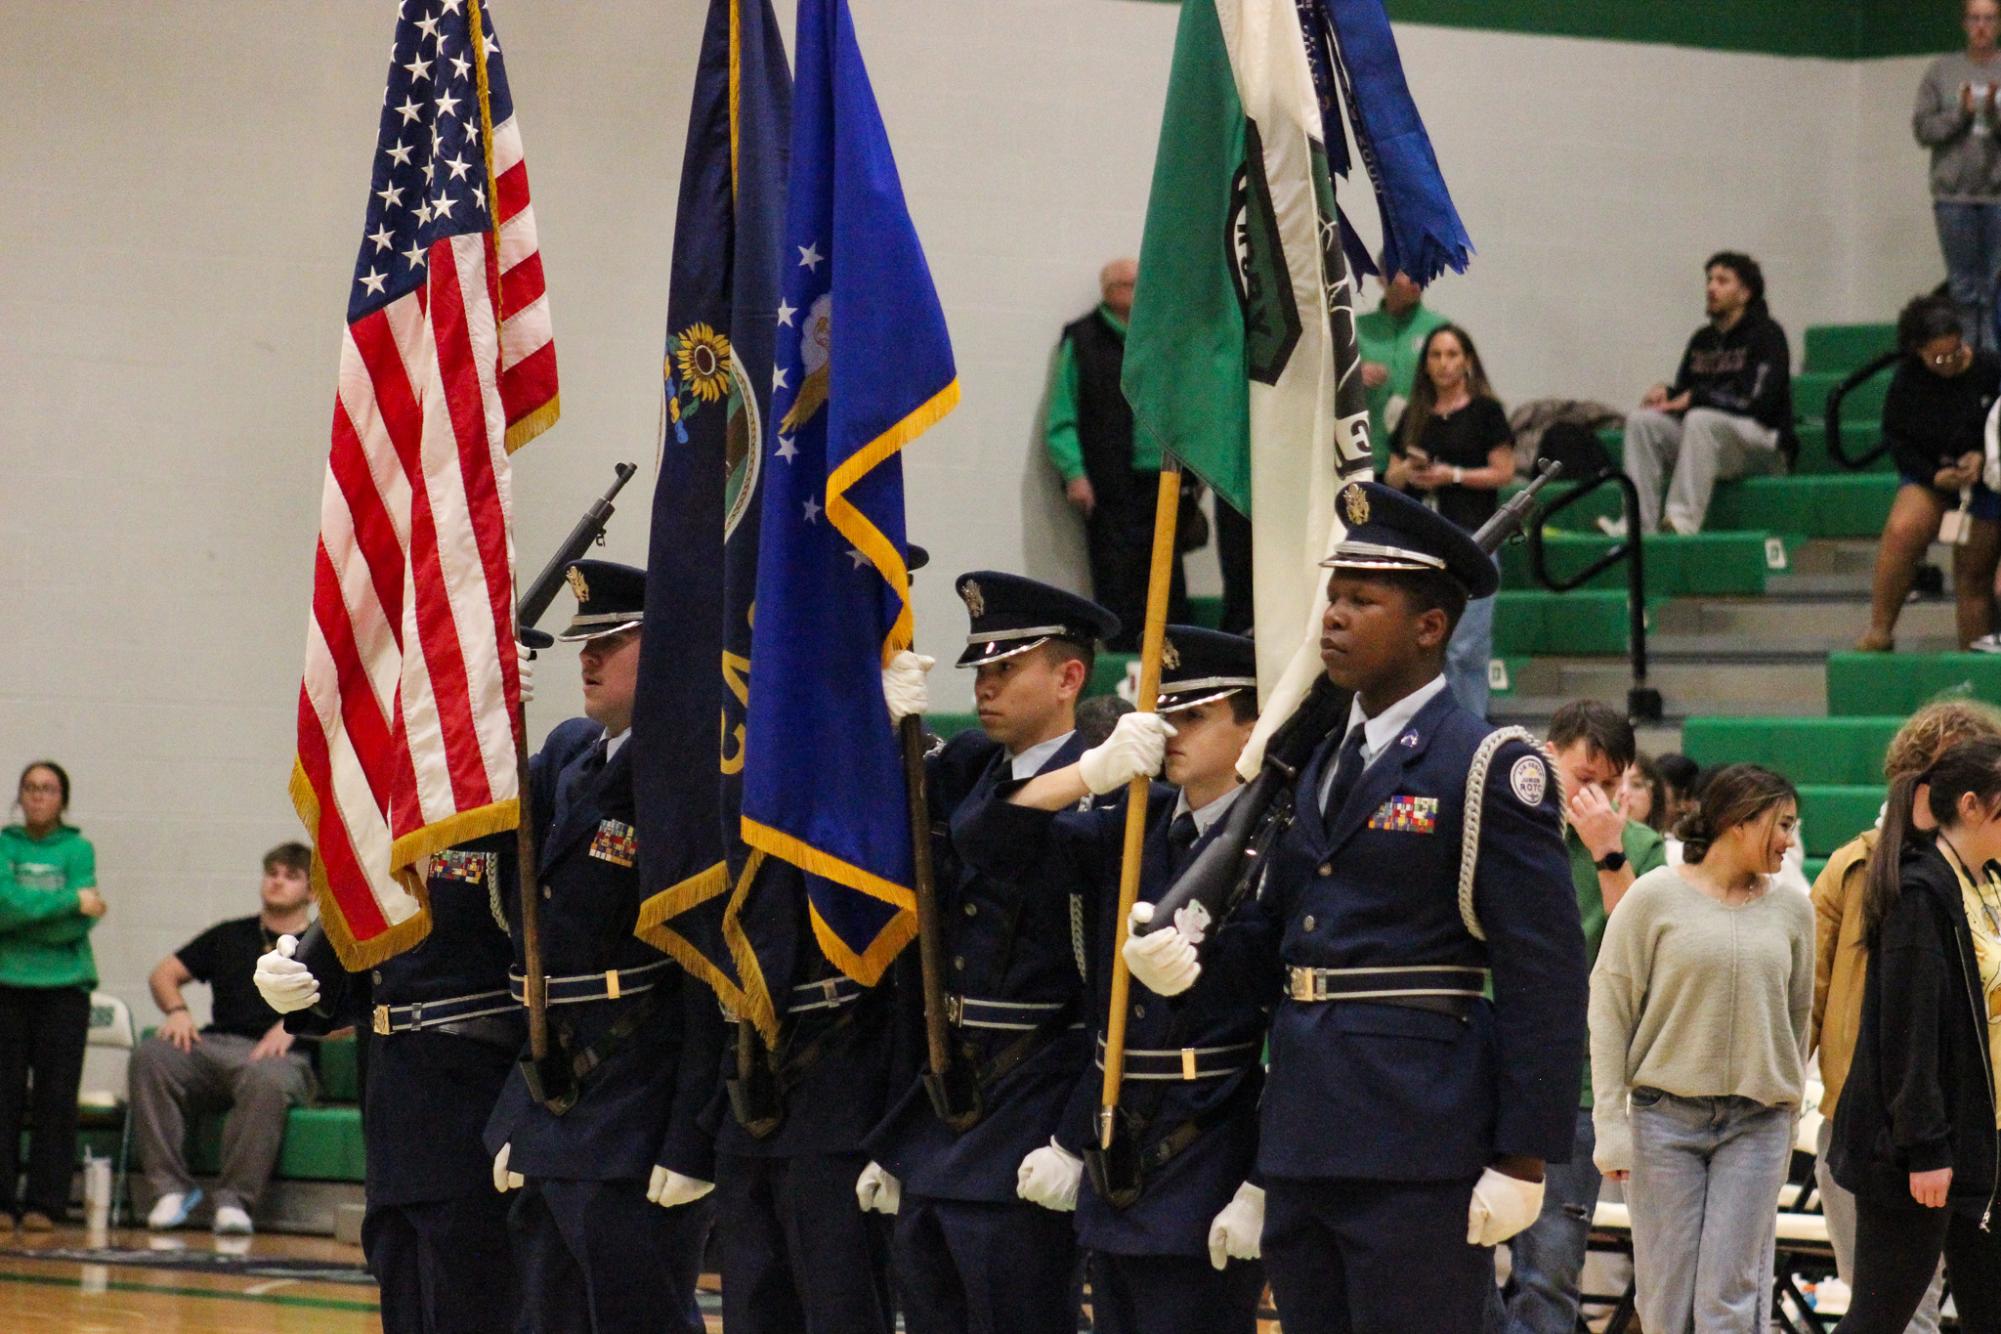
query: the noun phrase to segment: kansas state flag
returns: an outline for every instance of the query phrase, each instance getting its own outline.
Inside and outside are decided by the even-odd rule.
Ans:
[[[915,931],[912,848],[899,746],[881,690],[881,670],[889,655],[912,644],[900,450],[957,405],[959,389],[944,318],[912,223],[845,0],[801,0],[798,13],[790,177],[762,512],[742,821],[745,842],[805,870],[814,932],[828,958],[851,977],[872,984]]]

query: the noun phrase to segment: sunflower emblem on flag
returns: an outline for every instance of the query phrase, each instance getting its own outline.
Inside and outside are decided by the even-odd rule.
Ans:
[[[719,402],[730,390],[729,362],[731,349],[728,338],[704,323],[696,323],[677,336],[672,356],[679,370],[679,377],[689,393],[706,403]]]

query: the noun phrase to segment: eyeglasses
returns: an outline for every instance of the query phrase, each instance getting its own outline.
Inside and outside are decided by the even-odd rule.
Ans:
[[[32,782],[21,784],[21,793],[28,795],[61,795],[62,790],[59,784],[51,782]]]

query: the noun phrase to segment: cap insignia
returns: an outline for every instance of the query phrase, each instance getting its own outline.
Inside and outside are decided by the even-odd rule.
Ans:
[[[969,580],[962,586],[961,595],[971,616],[977,618],[985,615],[985,605],[983,593],[977,581]]]
[[[578,567],[571,565],[566,572],[566,579],[571,590],[580,604],[587,603],[590,596],[589,587],[584,575]]]
[[[1163,639],[1161,662],[1162,667],[1168,670],[1178,670],[1181,665],[1181,657],[1172,639]]]
[[[1366,524],[1370,517],[1370,507],[1367,495],[1360,486],[1351,484],[1341,494],[1341,503],[1351,528]]]

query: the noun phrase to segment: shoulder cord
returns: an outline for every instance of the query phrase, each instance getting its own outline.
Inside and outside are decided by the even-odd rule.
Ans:
[[[1533,750],[1538,759],[1542,758],[1541,742],[1525,729],[1517,726],[1497,729],[1481,742],[1469,767],[1463,817],[1462,845],[1458,886],[1458,903],[1461,919],[1467,930],[1476,940],[1485,941],[1486,935],[1476,913],[1474,898],[1486,784],[1489,769],[1502,746],[1511,741],[1521,741]]]

